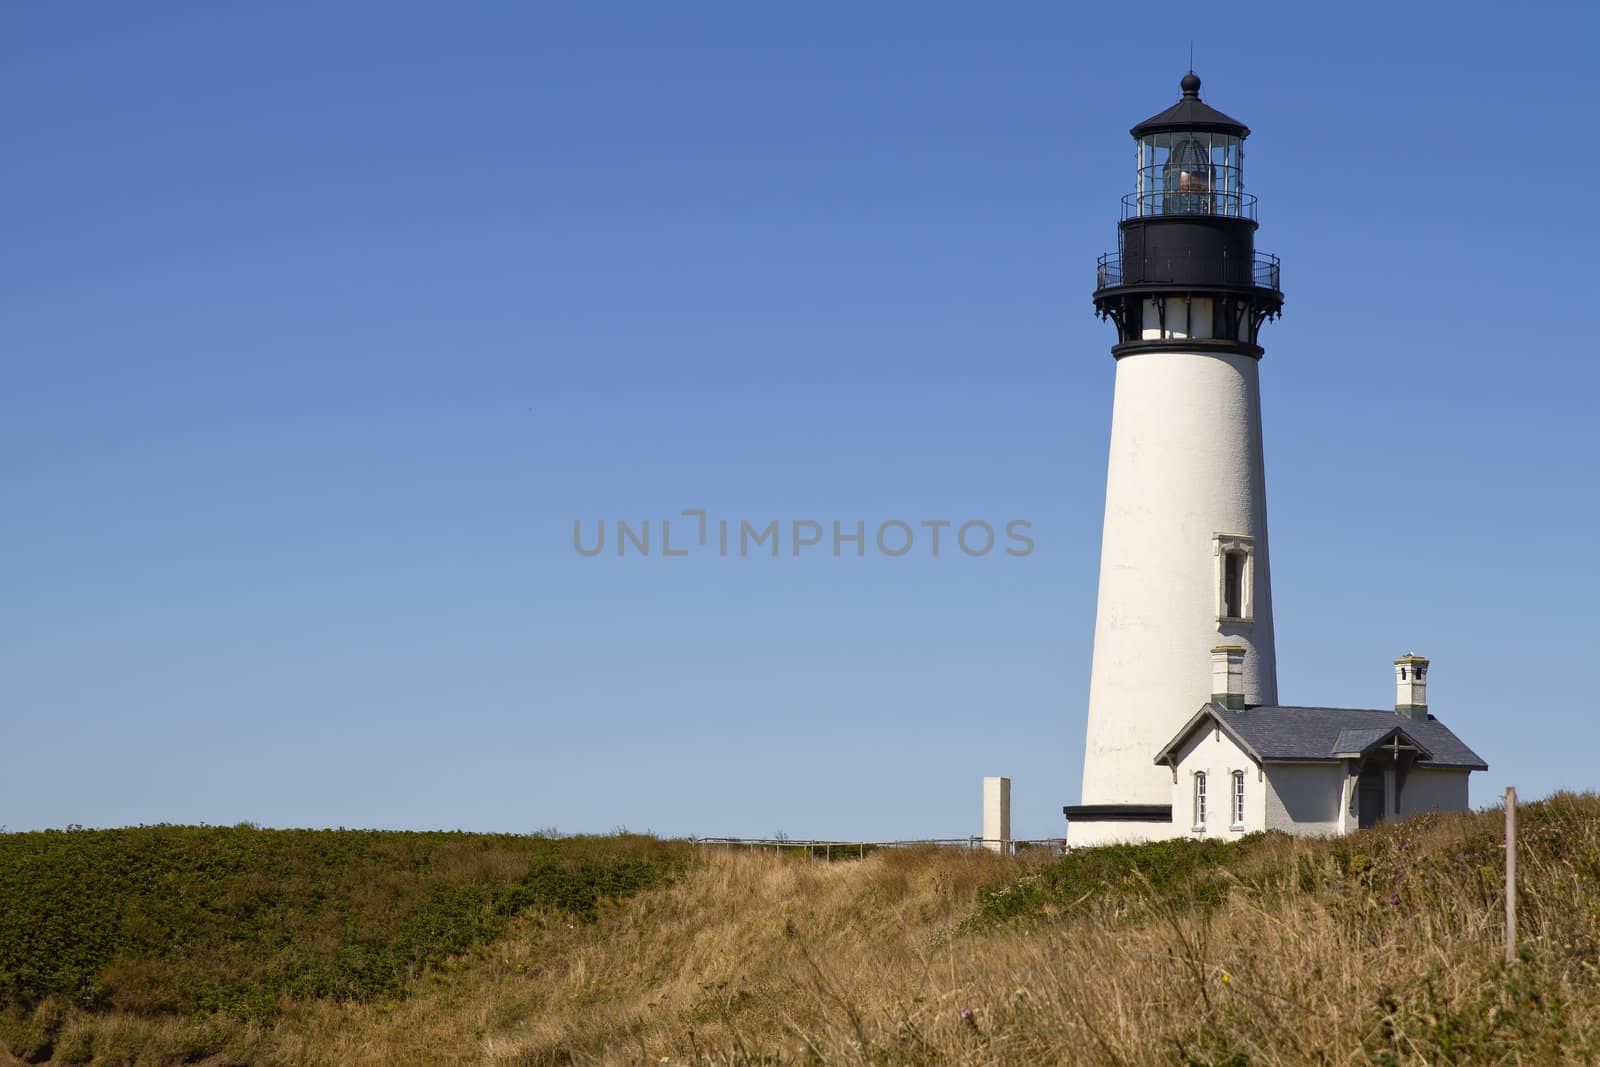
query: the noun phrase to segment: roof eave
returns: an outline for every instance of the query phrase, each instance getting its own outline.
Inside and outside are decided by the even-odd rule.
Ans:
[[[1176,130],[1187,130],[1228,133],[1243,139],[1249,136],[1250,130],[1244,123],[1211,107],[1196,97],[1186,96],[1160,113],[1150,117],[1133,127],[1130,132],[1136,139],[1148,133]]]
[[[1223,709],[1213,702],[1206,702],[1161,750],[1153,761],[1155,765],[1162,766],[1170,765],[1176,751],[1205,719],[1210,718],[1238,747],[1259,764],[1265,762],[1258,752],[1241,736],[1234,730],[1221,713]]]
[[[1298,764],[1338,765],[1352,759],[1359,759],[1359,755],[1348,756],[1337,754],[1331,757],[1300,757],[1270,756],[1261,758],[1260,762],[1267,765]],[[1474,763],[1460,763],[1418,760],[1412,765],[1416,769],[1478,771],[1487,771],[1489,766],[1481,761]]]
[[[1241,139],[1247,139],[1251,132],[1248,127],[1236,123],[1208,121],[1158,121],[1153,118],[1134,127],[1129,131],[1136,140],[1148,134],[1160,132],[1177,131],[1213,132],[1233,135]]]
[[[1308,764],[1333,766],[1345,762],[1343,758],[1329,757],[1302,757],[1280,756],[1269,756],[1260,760],[1264,764],[1273,764],[1277,765],[1288,764],[1304,765]]]

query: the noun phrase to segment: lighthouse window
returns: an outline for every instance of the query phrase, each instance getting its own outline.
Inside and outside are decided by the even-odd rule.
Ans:
[[[1239,137],[1207,131],[1177,130],[1149,134],[1138,140],[1136,197],[1138,215],[1214,214],[1238,217],[1245,213],[1241,176],[1242,146]]]
[[[1195,772],[1194,779],[1194,829],[1203,830],[1206,824],[1207,778],[1206,772]]]
[[[1249,622],[1253,617],[1253,538],[1246,535],[1217,534],[1214,539],[1214,552],[1217,563],[1217,618],[1219,622]]]
[[[1211,201],[1211,171],[1207,149],[1193,136],[1180,139],[1173,147],[1163,169],[1163,193],[1162,210],[1164,214],[1210,214],[1212,210]]]
[[[1245,820],[1245,808],[1244,801],[1245,777],[1243,771],[1233,771],[1232,776],[1232,825],[1236,828],[1242,828]]]
[[[1244,569],[1247,558],[1245,552],[1235,550],[1226,552],[1225,583],[1225,615],[1231,618],[1243,617],[1243,599]]]

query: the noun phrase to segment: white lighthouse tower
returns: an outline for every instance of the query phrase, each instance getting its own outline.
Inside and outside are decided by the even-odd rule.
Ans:
[[[1244,704],[1277,704],[1277,692],[1259,384],[1259,328],[1282,309],[1278,260],[1255,252],[1256,198],[1243,191],[1242,147],[1249,128],[1200,101],[1200,79],[1192,71],[1182,79],[1180,102],[1131,129],[1137,148],[1135,191],[1124,197],[1118,251],[1100,257],[1094,304],[1117,328],[1115,387],[1081,804],[1066,808],[1073,845],[1172,835],[1172,771],[1153,762],[1161,748],[1214,692],[1212,649],[1241,667]]]

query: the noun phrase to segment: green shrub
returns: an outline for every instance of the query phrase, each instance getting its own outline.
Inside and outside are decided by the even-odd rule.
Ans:
[[[969,930],[1020,920],[1057,915],[1093,897],[1154,895],[1157,899],[1206,905],[1221,900],[1231,879],[1224,873],[1238,867],[1267,836],[1253,833],[1235,841],[1176,839],[1136,844],[1119,844],[1076,850],[1006,886],[981,894],[974,915],[963,924]]]
[[[592,921],[603,900],[621,898],[662,882],[688,860],[688,845],[638,836],[553,838],[546,836],[156,826],[116,830],[0,834],[0,1008],[27,1008],[52,995],[83,1008],[117,1007],[139,1012],[224,1012],[245,1017],[268,1017],[285,996],[353,998],[399,994],[412,971],[497,936],[512,916],[532,908],[552,908]]]

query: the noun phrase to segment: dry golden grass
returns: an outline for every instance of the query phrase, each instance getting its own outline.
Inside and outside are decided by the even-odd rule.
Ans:
[[[406,999],[384,1003],[296,1002],[265,1028],[105,1015],[68,1017],[55,1051],[65,1061],[175,1063],[178,1047],[203,1048],[191,1028],[211,1025],[210,1048],[229,1047],[215,1063],[330,1064],[1081,1064],[1592,1063],[1600,1054],[1600,800],[1567,796],[1530,810],[1524,835],[1523,958],[1511,969],[1503,964],[1496,813],[1415,820],[1338,842],[1268,839],[1229,872],[1226,898],[1211,906],[1156,892],[1092,893],[1029,919],[963,933],[981,893],[1031,873],[1027,861],[955,850],[882,851],[859,861],[829,863],[759,854],[707,852],[675,883],[605,909],[593,925],[544,914],[519,919],[509,936],[417,979]]]

